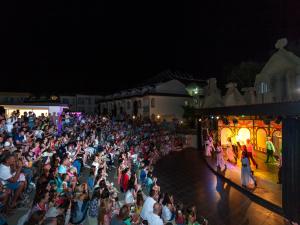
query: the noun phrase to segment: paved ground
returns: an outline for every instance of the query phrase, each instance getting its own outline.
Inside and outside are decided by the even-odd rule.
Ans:
[[[157,177],[162,190],[172,193],[176,199],[186,204],[193,204],[197,206],[198,214],[208,218],[209,224],[214,225],[277,225],[288,224],[284,218],[272,212],[253,202],[244,195],[230,186],[224,183],[222,179],[215,176],[200,156],[200,153],[195,150],[187,149],[184,151],[173,153],[158,162],[154,172]]]
[[[278,178],[278,166],[276,163],[268,164],[264,164],[265,158],[265,154],[258,152],[256,155],[255,159],[258,164],[259,168],[256,169],[252,166],[258,185],[255,189],[253,184],[250,191],[256,195],[271,202],[277,206],[282,207],[282,189],[281,185],[277,184]],[[239,159],[237,166],[226,161],[227,169],[223,175],[237,184],[241,186],[241,164]],[[216,164],[216,160],[213,158],[206,158],[207,161],[214,170],[217,170]]]

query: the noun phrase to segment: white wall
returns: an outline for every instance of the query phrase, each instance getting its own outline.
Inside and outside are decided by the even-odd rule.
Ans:
[[[163,96],[149,96],[150,100],[150,116],[153,114],[158,115],[156,114],[160,114],[163,118],[164,116],[169,117],[178,118],[182,118],[184,110],[183,109],[184,103],[185,101],[191,99],[188,97],[183,97]],[[151,106],[151,99],[154,98],[155,100],[155,106],[153,109]]]
[[[179,81],[177,80],[172,80],[165,82],[161,84],[158,84],[155,89],[156,91],[156,92],[160,93],[177,94],[188,94],[185,88],[185,85]]]

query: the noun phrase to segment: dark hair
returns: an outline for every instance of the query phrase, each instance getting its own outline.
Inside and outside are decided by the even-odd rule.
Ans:
[[[140,189],[137,193],[136,202],[137,206],[143,206],[144,201],[143,196],[143,194],[141,190]]]
[[[129,215],[129,209],[128,205],[123,205],[121,209],[120,210],[119,215],[120,219],[124,220],[125,218],[126,220]]]
[[[149,195],[151,197],[155,196],[156,192],[154,189],[151,189]]]
[[[131,177],[128,183],[128,190],[136,189],[135,188],[135,176],[131,176]]]
[[[30,217],[29,220],[23,225],[35,225],[37,224],[42,220],[45,215],[45,211],[41,210],[39,210],[34,212],[33,212]]]
[[[108,189],[106,188],[102,191],[101,195],[101,199],[104,199],[109,198],[110,194]]]
[[[45,198],[47,193],[48,193],[50,194],[51,193],[45,190],[44,191],[36,194],[34,199],[33,203],[32,207],[33,206],[38,203],[43,199]]]
[[[100,192],[100,188],[96,188],[93,193],[92,198],[92,199],[96,199],[94,198],[100,199],[101,195]]]
[[[165,193],[164,196],[162,203],[164,205],[171,204],[171,202],[170,195],[167,193]]]
[[[12,157],[15,157],[13,154],[8,151],[4,151],[6,152],[3,152],[1,159],[2,164],[3,163],[7,162],[8,159]]]

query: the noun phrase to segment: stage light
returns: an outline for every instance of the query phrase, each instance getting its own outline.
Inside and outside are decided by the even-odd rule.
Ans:
[[[214,116],[211,116],[211,119],[214,119]]]
[[[133,120],[137,118],[136,117],[134,114],[132,117]]]
[[[160,115],[159,114],[155,117],[159,120],[160,119]]]
[[[219,117],[219,116],[217,116],[216,118],[218,121]]]
[[[197,120],[200,122],[203,120],[200,118]]]

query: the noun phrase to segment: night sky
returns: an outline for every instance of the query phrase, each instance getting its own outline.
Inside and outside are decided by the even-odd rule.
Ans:
[[[241,61],[252,60],[261,62],[267,59],[273,49],[274,43],[278,38],[287,36],[290,40],[299,39],[300,22],[298,14],[300,5],[297,0],[217,1],[196,1],[199,3],[189,3],[185,1],[178,3],[163,1],[156,3],[152,1],[122,1],[121,3],[113,1],[60,1],[7,1],[6,5],[1,5],[1,44],[0,53],[2,58],[0,68],[1,90],[18,91],[29,91],[44,93],[50,92],[63,93],[73,92],[105,93],[134,86],[164,70],[169,69],[199,74],[199,78],[216,77],[220,80],[224,80],[223,66],[239,64]]]

